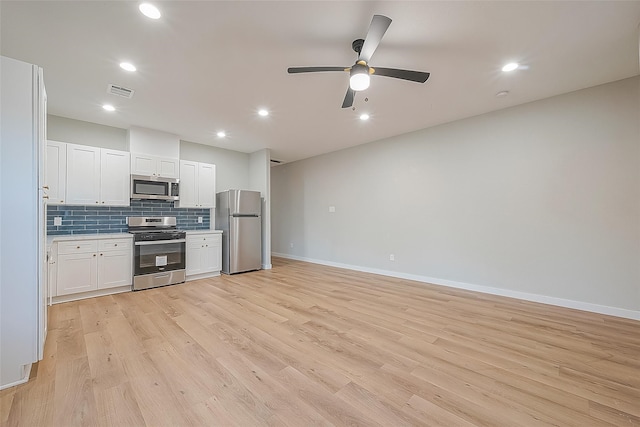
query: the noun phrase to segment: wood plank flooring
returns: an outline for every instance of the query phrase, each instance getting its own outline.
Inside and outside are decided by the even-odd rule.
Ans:
[[[294,426],[325,425],[400,426],[640,426],[640,322],[283,259],[274,259],[273,270],[201,280],[173,286],[61,304],[50,307],[49,329],[44,358],[33,370],[30,382],[0,392],[0,421],[3,426]]]

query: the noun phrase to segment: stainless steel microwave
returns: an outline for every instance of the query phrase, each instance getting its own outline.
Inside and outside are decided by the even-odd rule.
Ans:
[[[131,175],[131,199],[145,199],[168,200],[179,200],[179,179],[151,176]]]

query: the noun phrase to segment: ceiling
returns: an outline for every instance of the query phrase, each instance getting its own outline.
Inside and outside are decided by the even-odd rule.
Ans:
[[[1,1],[1,54],[44,67],[50,114],[122,128],[140,126],[176,134],[183,140],[245,152],[271,148],[272,158],[288,162],[579,89],[639,75],[638,47],[639,1],[613,2],[554,2],[354,1],[156,1],[163,17],[153,21],[138,12],[138,2],[118,1],[23,1]],[[351,66],[356,58],[350,42],[365,36],[373,14],[384,14],[394,20],[369,64],[432,72],[425,84],[374,76],[369,89],[356,95],[355,110],[340,108],[348,83],[348,73],[286,74],[287,66]],[[135,89],[134,98],[126,99],[105,93],[109,83]],[[138,71],[130,74],[117,66],[124,59],[137,65]],[[499,69],[510,60],[521,64],[521,68],[509,74]],[[109,102],[118,110],[108,113],[100,107]],[[257,116],[258,108],[269,108],[269,117]],[[366,111],[372,118],[365,122],[357,118]],[[226,130],[227,138],[217,138],[218,130]],[[496,93],[507,90],[509,95],[496,98]]]

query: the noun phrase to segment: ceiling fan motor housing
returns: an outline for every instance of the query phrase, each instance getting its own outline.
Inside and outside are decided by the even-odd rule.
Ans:
[[[364,43],[364,39],[357,39],[352,42],[352,48],[356,53],[360,54],[361,51]]]

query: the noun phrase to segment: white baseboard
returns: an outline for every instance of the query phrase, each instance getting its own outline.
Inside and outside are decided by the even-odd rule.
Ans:
[[[214,272],[210,272],[192,275],[190,276],[186,276],[185,282],[186,281],[187,282],[201,279],[215,277],[220,276],[220,271],[216,271]]]
[[[315,259],[280,253],[273,252],[272,256],[330,266],[340,268],[398,278],[455,288],[502,296],[557,306],[636,320],[640,320],[640,311],[631,310],[566,299],[505,289],[459,282],[448,280],[398,272],[352,265]]]
[[[32,364],[30,363],[28,364],[23,366],[23,378],[11,383],[0,385],[0,390],[2,390],[22,384],[28,382],[30,375]]]

